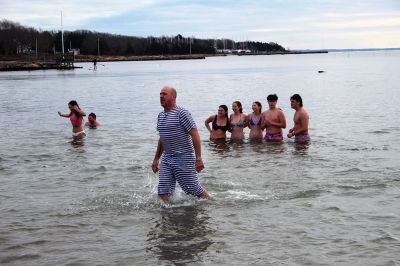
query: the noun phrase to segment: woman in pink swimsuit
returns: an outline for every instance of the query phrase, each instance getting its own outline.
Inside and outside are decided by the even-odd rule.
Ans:
[[[86,135],[84,130],[83,127],[83,116],[87,116],[85,112],[81,110],[78,104],[75,100],[73,100],[68,103],[69,110],[70,108],[70,113],[68,114],[63,114],[60,112],[58,112],[59,116],[69,118],[71,122],[72,126],[72,135],[74,140],[77,141],[82,140],[85,135]]]

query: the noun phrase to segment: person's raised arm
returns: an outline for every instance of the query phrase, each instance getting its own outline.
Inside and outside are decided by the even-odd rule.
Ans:
[[[204,164],[201,157],[201,143],[200,136],[198,132],[197,128],[192,128],[190,132],[189,133],[191,136],[195,152],[196,161],[195,165],[196,167],[196,171],[199,172],[203,170],[204,168]]]
[[[86,113],[77,106],[74,106],[74,110],[80,114],[80,115],[85,116],[86,116]]]
[[[60,112],[58,112],[59,116],[62,117],[66,117],[67,118],[71,116],[71,113],[67,114],[63,114]]]

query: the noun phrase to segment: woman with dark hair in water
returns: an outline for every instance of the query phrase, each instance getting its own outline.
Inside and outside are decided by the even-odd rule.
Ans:
[[[210,133],[210,139],[213,140],[225,140],[226,138],[226,131],[230,130],[230,122],[228,116],[228,107],[225,105],[220,105],[218,109],[217,115],[212,115],[205,120],[205,125],[208,130]],[[212,122],[212,126],[211,128],[209,124]]]
[[[58,112],[59,116],[67,118],[69,118],[71,122],[72,126],[72,135],[74,140],[82,140],[85,135],[86,135],[82,125],[83,123],[83,116],[87,116],[85,112],[81,110],[78,104],[75,100],[73,100],[68,103],[69,110],[70,108],[70,113],[68,114],[63,114],[60,112]]]

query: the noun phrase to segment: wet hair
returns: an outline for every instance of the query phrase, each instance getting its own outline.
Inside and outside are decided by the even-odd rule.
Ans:
[[[267,96],[267,101],[278,101],[278,96],[275,94],[271,94]]]
[[[235,101],[232,103],[236,103],[237,104],[239,108],[239,112],[242,113],[243,112],[242,105],[240,101]]]
[[[76,106],[80,109],[79,105],[78,105],[77,101],[73,100],[72,100],[67,104],[69,105]],[[71,110],[71,114],[73,111],[77,117],[82,117],[82,116],[78,111],[77,113],[74,109],[72,112]]]
[[[259,110],[260,114],[262,109],[262,104],[258,101],[253,102],[258,106]]]
[[[88,117],[94,117],[92,118],[96,119],[96,114],[92,112],[92,113],[89,114]]]
[[[225,115],[228,119],[228,107],[225,105],[221,105],[218,107],[224,109],[225,113]]]
[[[68,105],[77,106],[79,107],[78,103],[76,102],[78,101],[72,100],[68,103]]]
[[[294,100],[298,102],[299,102],[301,108],[302,106],[303,108],[303,104],[301,96],[299,94],[295,94],[291,96],[290,100]]]

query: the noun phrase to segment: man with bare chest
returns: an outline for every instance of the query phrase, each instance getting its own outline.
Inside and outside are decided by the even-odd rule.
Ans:
[[[295,137],[295,142],[298,143],[305,143],[310,141],[310,138],[308,132],[309,116],[307,112],[303,107],[302,97],[298,94],[294,94],[290,99],[291,103],[291,108],[293,108],[296,112],[295,111],[293,122],[294,120],[294,126],[293,128],[289,130],[288,137],[289,138]]]
[[[286,128],[286,121],[284,113],[281,109],[277,107],[278,98],[276,94],[270,94],[267,98],[269,109],[262,114],[262,129],[266,128],[266,133],[264,139],[267,142],[283,142],[283,134],[282,129]]]

